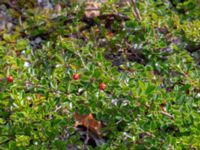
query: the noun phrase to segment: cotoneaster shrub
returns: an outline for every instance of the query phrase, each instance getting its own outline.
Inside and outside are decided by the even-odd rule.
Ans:
[[[74,124],[75,120],[74,113],[85,114],[94,114],[96,120],[102,121],[103,126],[102,133],[105,143],[94,148],[87,144],[87,149],[199,149],[200,133],[199,123],[200,119],[199,113],[200,97],[200,74],[199,65],[193,52],[187,50],[187,45],[193,43],[198,44],[198,9],[194,5],[190,10],[190,4],[198,1],[189,1],[178,5],[178,10],[188,10],[189,14],[196,14],[192,15],[174,12],[169,5],[160,1],[142,1],[137,3],[141,13],[142,21],[138,23],[134,18],[129,6],[117,7],[110,1],[102,6],[101,14],[106,14],[115,11],[127,15],[130,20],[120,22],[116,20],[112,21],[108,29],[105,25],[106,21],[99,19],[94,20],[94,25],[82,31],[79,30],[88,24],[82,20],[84,6],[80,4],[62,8],[61,12],[56,14],[53,9],[41,9],[36,6],[32,7],[26,6],[21,19],[19,14],[15,14],[15,9],[9,8],[6,12],[13,18],[18,19],[12,29],[1,30],[0,54],[0,149],[65,149],[71,144],[81,149],[84,144],[80,139],[80,134],[75,131]],[[196,27],[190,30],[190,25]],[[195,51],[195,55],[200,54]]]

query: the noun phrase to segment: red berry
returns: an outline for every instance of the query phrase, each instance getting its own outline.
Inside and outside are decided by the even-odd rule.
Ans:
[[[113,37],[114,33],[112,32],[108,32],[108,36]]]
[[[78,80],[79,78],[79,74],[74,74],[73,77],[74,80]]]
[[[101,90],[105,90],[106,88],[106,84],[105,83],[101,83],[99,86],[100,91]]]
[[[8,76],[7,79],[8,82],[13,82],[13,77],[12,76]]]
[[[41,99],[42,97],[42,95],[41,94],[37,94],[37,99]]]

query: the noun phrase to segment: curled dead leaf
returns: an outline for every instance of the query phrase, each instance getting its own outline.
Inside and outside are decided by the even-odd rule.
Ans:
[[[75,122],[75,126],[76,128],[80,126],[84,127],[88,130],[95,134],[95,135],[99,136],[103,135],[101,133],[102,125],[100,121],[95,120],[92,114],[85,115],[81,115],[77,113],[74,114]]]

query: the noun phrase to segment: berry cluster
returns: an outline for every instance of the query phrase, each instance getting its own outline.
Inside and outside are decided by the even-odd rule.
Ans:
[[[107,85],[104,83],[100,83],[99,85],[99,89],[103,91],[104,90],[105,90]],[[78,75],[77,73],[73,75],[73,79],[76,80],[78,80],[80,78],[79,73]]]

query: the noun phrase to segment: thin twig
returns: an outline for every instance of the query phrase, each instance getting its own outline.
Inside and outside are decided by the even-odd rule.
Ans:
[[[133,7],[132,11],[136,19],[136,20],[140,22],[142,20],[139,10],[136,5],[136,0],[130,0],[130,4],[131,3]]]
[[[79,57],[81,61],[83,66],[84,66],[85,69],[86,67],[86,65],[83,59],[78,51],[76,52],[78,53],[76,53]]]
[[[161,111],[162,114],[170,118],[170,119],[174,119],[174,117],[170,114],[164,111]]]

